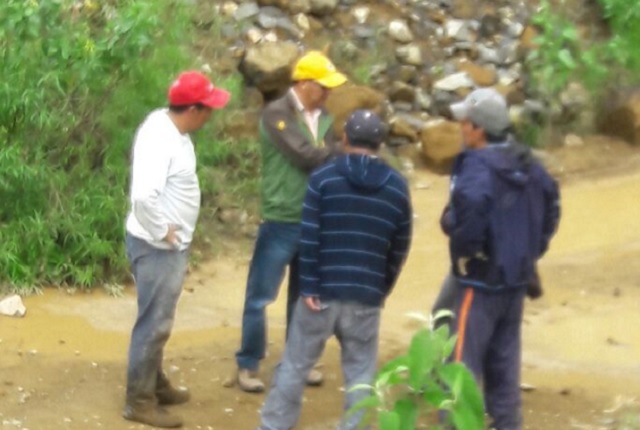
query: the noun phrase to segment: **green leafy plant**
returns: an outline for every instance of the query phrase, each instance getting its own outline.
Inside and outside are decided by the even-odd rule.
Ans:
[[[484,407],[482,395],[472,374],[462,363],[448,361],[455,345],[456,337],[450,337],[448,325],[445,324],[436,329],[432,327],[420,329],[414,334],[407,353],[386,363],[377,374],[373,387],[367,386],[355,386],[354,390],[371,390],[372,394],[355,405],[349,413],[364,411],[366,424],[375,419],[380,430],[413,430],[419,427],[440,430],[446,428],[454,428],[460,430],[480,430],[484,428]],[[440,311],[433,320],[450,316],[450,311]]]
[[[129,154],[135,128],[150,110],[164,103],[164,92],[173,75],[188,64],[183,40],[188,38],[190,26],[188,8],[171,0],[112,0],[99,2],[66,0],[6,0],[0,3],[0,74],[4,79],[0,87],[0,198],[4,204],[0,212],[0,239],[4,246],[0,258],[0,286],[31,292],[43,285],[69,285],[88,287],[125,278],[127,265],[123,247],[123,225],[126,212]]]
[[[604,17],[610,28],[612,36],[607,45],[610,54],[621,67],[632,73],[640,70],[640,53],[637,48],[637,41],[640,40],[640,27],[637,25],[640,20],[640,3],[623,0],[597,0],[602,7],[604,13]]]
[[[533,40],[537,47],[530,52],[526,60],[535,89],[546,101],[555,100],[566,87],[569,82],[574,80],[582,83],[593,91],[606,78],[609,72],[605,59],[609,51],[602,44],[592,43],[587,46],[588,41],[582,40],[577,25],[562,14],[562,11],[548,0],[542,0],[536,14],[532,17],[532,22],[539,30],[539,35]]]
[[[635,47],[640,39],[640,29],[637,25],[640,15],[640,3],[623,0],[597,0],[602,10],[602,21],[597,24],[606,30],[586,33],[563,12],[569,6],[565,0],[554,1],[542,0],[531,21],[539,31],[539,35],[533,41],[536,47],[529,52],[525,62],[530,78],[528,90],[548,104],[552,112],[559,112],[559,97],[571,82],[579,83],[590,92],[593,100],[597,100],[615,85],[627,85],[637,83],[640,69],[640,51]],[[524,132],[526,138],[535,138],[539,133]]]

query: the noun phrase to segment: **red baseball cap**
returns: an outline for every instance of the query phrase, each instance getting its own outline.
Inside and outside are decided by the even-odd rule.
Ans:
[[[196,71],[188,71],[180,74],[170,87],[168,93],[168,97],[170,105],[181,106],[199,103],[213,109],[221,109],[228,103],[231,96],[229,92],[223,89],[215,87],[205,75]]]

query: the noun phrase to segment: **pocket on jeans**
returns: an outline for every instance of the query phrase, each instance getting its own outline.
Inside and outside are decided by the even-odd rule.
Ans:
[[[363,342],[367,342],[377,335],[378,331],[380,316],[380,308],[374,307],[364,307],[354,310],[352,318],[353,318],[352,322],[353,334],[355,337]]]
[[[327,320],[329,317],[327,309],[317,312],[312,311],[300,300],[297,305],[297,307],[294,312],[294,320],[298,318],[302,331],[307,335],[319,335],[324,333],[327,329]]]

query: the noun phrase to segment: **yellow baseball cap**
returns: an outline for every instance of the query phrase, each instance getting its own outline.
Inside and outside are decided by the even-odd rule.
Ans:
[[[328,88],[334,88],[343,84],[347,81],[347,77],[338,71],[334,65],[324,54],[319,51],[309,51],[298,60],[293,69],[292,77],[293,81],[311,80],[315,81],[321,85]]]

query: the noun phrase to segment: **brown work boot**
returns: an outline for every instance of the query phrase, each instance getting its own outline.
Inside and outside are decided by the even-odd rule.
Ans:
[[[176,388],[170,385],[166,386],[156,390],[156,396],[158,400],[158,405],[176,405],[185,403],[190,400],[190,394],[189,390],[185,387],[180,387]]]
[[[260,380],[258,376],[256,371],[252,371],[248,369],[238,369],[237,379],[239,387],[246,392],[255,393],[259,393],[264,391],[265,387],[264,383]]]
[[[319,370],[316,368],[312,368],[307,377],[306,381],[306,385],[311,386],[321,386],[323,382],[324,378],[323,373]]]
[[[126,420],[137,422],[160,428],[175,428],[182,427],[184,421],[179,416],[173,415],[163,408],[151,402],[145,403],[127,402],[124,408],[122,415]]]

